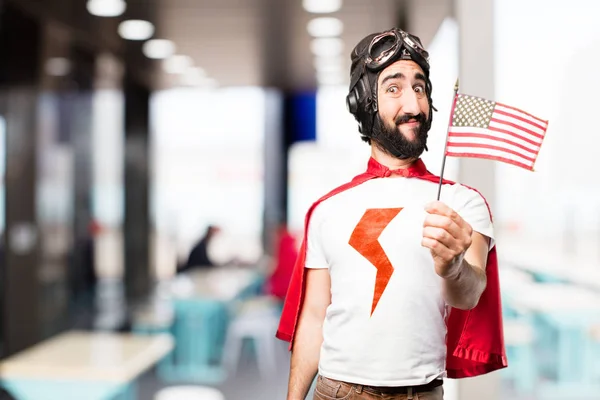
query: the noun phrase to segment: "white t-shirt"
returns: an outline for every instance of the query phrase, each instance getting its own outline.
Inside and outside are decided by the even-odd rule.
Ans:
[[[311,216],[308,230],[306,268],[328,268],[331,279],[331,303],[327,309],[323,329],[324,340],[320,352],[319,373],[328,378],[359,384],[374,386],[403,386],[425,384],[436,378],[445,376],[446,338],[446,320],[449,310],[441,294],[441,278],[435,272],[430,250],[421,246],[426,203],[436,200],[438,184],[420,179],[393,177],[370,180],[330,198],[318,205]],[[443,186],[440,200],[456,211],[478,232],[490,238],[493,247],[493,228],[488,210],[482,197],[478,193],[459,184]],[[394,269],[375,306],[374,293],[378,269],[365,257],[365,253],[383,269],[388,259]],[[349,244],[354,231],[354,247]],[[354,230],[362,219],[359,229]]]

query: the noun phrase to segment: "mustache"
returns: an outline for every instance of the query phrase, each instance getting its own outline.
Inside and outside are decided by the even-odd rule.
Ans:
[[[426,122],[426,118],[424,114],[425,113],[421,113],[416,115],[406,114],[402,115],[396,118],[394,122],[397,126],[401,124],[406,123],[412,120],[413,120],[420,123],[420,124],[424,124]]]

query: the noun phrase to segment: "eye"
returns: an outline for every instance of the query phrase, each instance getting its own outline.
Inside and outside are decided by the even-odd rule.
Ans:
[[[386,92],[394,94],[399,92],[399,88],[396,86],[394,85],[387,88]]]
[[[415,92],[421,94],[421,93],[425,93],[425,89],[423,85],[415,85],[413,89]]]

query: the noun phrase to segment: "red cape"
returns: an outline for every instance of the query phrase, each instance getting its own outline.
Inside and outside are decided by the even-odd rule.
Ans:
[[[486,272],[487,276],[487,286],[475,308],[467,311],[453,308],[448,319],[447,350],[446,368],[448,377],[453,378],[473,377],[506,367],[507,361],[504,344],[501,305],[496,245],[488,253]],[[291,350],[295,331],[303,300],[305,271],[306,239],[310,217],[316,206],[323,201],[337,194],[375,178],[389,177],[392,173],[439,183],[439,178],[428,171],[422,161],[418,160],[414,165],[407,169],[392,171],[371,158],[366,172],[357,176],[351,181],[335,189],[314,203],[306,214],[304,236],[289,286],[276,336],[282,340],[289,341]],[[455,184],[452,182],[444,180],[444,184]]]

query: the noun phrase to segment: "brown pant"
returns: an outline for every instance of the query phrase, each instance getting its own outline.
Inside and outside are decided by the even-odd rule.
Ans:
[[[313,400],[332,400],[336,399],[349,400],[375,400],[379,399],[394,400],[443,400],[443,387],[439,386],[429,391],[420,391],[409,388],[406,394],[392,393],[384,388],[378,390],[377,388],[355,384],[348,383],[327,378],[319,375],[317,379]]]

